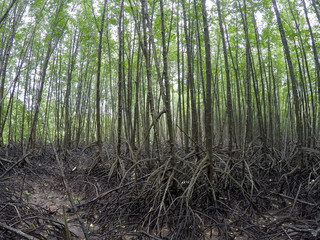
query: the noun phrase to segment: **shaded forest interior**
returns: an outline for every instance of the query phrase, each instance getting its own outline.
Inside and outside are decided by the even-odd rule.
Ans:
[[[0,8],[0,239],[251,239],[320,239],[320,60],[320,0],[112,0],[1,0]]]

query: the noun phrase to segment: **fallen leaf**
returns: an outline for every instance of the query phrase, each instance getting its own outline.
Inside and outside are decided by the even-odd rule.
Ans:
[[[50,208],[48,209],[50,213],[55,213],[57,210],[57,206],[52,205],[48,207]]]

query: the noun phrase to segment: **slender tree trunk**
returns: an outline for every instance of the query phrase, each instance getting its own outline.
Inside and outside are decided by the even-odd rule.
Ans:
[[[203,132],[201,124],[201,99],[200,82],[201,82],[202,88],[202,96],[203,102],[206,102],[205,85],[204,80],[203,67],[202,50],[201,43],[200,30],[199,23],[198,19],[199,19],[198,15],[197,4],[195,0],[193,1],[194,5],[194,10],[196,18],[195,20],[196,22],[197,45],[197,62],[198,60],[197,67],[197,79],[201,78],[201,81],[198,80],[197,82],[198,94],[198,105],[199,133],[199,138],[201,143],[202,141],[202,132]],[[200,78],[199,75],[199,71],[200,73]]]
[[[187,61],[188,71],[187,80],[189,84],[190,91],[190,95],[192,122],[192,128],[191,126],[192,132],[192,137],[194,144],[193,143],[194,149],[197,153],[198,151],[198,120],[196,106],[196,102],[195,95],[194,91],[195,91],[194,83],[193,70],[192,66],[193,62],[192,53],[191,43],[188,31],[188,29],[186,11],[185,4],[185,0],[181,0],[183,9],[184,30],[185,34],[187,53]],[[190,22],[189,24],[189,29],[190,27]]]
[[[31,127],[30,132],[29,141],[28,139],[27,151],[29,148],[32,141],[34,144],[36,133],[36,127],[38,120],[39,111],[42,98],[42,97],[46,75],[47,70],[51,54],[52,54],[53,50],[54,47],[52,46],[54,37],[54,33],[58,22],[58,17],[62,8],[63,4],[62,2],[58,7],[58,8],[56,12],[55,21],[51,31],[50,38],[47,49],[40,78],[40,87],[38,92],[37,99],[35,106],[35,110]]]
[[[297,151],[298,149],[297,156],[297,163],[296,167],[287,175],[291,175],[300,170],[302,166],[301,146],[303,141],[302,125],[300,112],[300,108],[298,92],[298,86],[294,70],[293,64],[291,58],[290,51],[286,37],[279,11],[275,0],[272,0],[272,1],[276,16],[279,30],[281,37],[282,42],[284,49],[285,55],[289,69],[290,76],[292,87],[293,97],[295,109],[296,121],[297,144]]]
[[[147,100],[149,109],[151,113],[152,119],[154,123],[154,136],[156,147],[156,152],[158,157],[162,158],[160,155],[161,152],[158,134],[159,134],[158,128],[157,117],[154,100],[153,94],[152,83],[151,66],[150,59],[150,51],[148,46],[147,35],[147,28],[149,31],[149,42],[152,46],[154,59],[157,70],[158,78],[161,78],[159,70],[159,65],[157,59],[156,50],[154,44],[152,27],[150,22],[147,5],[146,4],[146,0],[141,0],[142,6],[141,5],[142,12],[143,22],[142,20],[143,26],[143,39],[144,37],[143,51],[145,58],[146,69],[147,75]],[[149,144],[149,137],[147,138],[147,148]],[[147,123],[149,123],[149,117],[147,114]],[[148,129],[150,124],[147,124],[147,129]],[[150,135],[148,132],[146,134]],[[148,147],[147,152],[148,154]]]
[[[133,41],[130,39],[135,39],[135,30],[133,36],[132,35],[128,35],[127,37],[128,51],[127,55],[128,69],[127,73],[128,71],[127,92],[126,105],[125,109],[126,115],[125,113],[126,119],[126,125],[127,129],[126,133],[128,141],[132,148],[134,146],[131,143],[133,129],[132,118],[132,112],[131,107],[132,109],[133,89],[133,66],[135,47],[135,40]]]
[[[16,34],[18,20],[17,7],[15,10],[14,17],[12,20],[11,26],[11,30],[6,42],[4,52],[4,59],[1,63],[0,75],[1,79],[0,86],[0,147],[3,143],[3,133],[2,129],[4,128],[5,122],[5,117],[4,119],[3,114],[4,94],[5,82],[6,78],[6,74],[8,66],[8,64],[11,54],[14,38]],[[14,0],[6,13],[2,19],[8,14],[8,12],[12,7],[15,1]],[[0,23],[1,25],[1,20]]]
[[[65,102],[65,126],[64,147],[66,151],[70,146],[71,136],[71,124],[72,118],[68,115],[70,115],[70,101],[71,85],[72,75],[74,68],[77,52],[80,36],[79,34],[77,40],[77,28],[75,31],[73,41],[72,39],[70,43],[69,62],[68,66],[67,85],[65,99],[64,104]]]
[[[242,109],[241,100],[240,88],[239,71],[237,66],[235,63],[234,58],[232,53],[229,39],[228,34],[227,28],[225,25],[226,33],[226,40],[228,44],[228,47],[230,56],[232,63],[233,68],[235,73],[236,82],[237,98],[237,105],[238,115],[236,119],[234,116],[233,120],[238,119],[238,120],[239,123],[237,125],[235,120],[234,129],[235,127],[234,131],[235,135],[238,135],[238,142],[241,147],[242,145],[242,121],[242,114],[241,107]],[[237,140],[236,142],[236,146],[238,146],[237,144]],[[235,130],[238,128],[238,131]]]
[[[137,61],[136,70],[135,89],[135,99],[134,112],[134,116],[133,131],[131,137],[131,144],[134,148],[138,147],[136,145],[137,142],[138,146],[139,147],[140,147],[139,134],[139,99],[140,81],[140,77],[141,65],[140,67],[141,61],[141,45],[139,42],[138,51]],[[139,29],[136,31],[140,31],[140,27]]]
[[[161,22],[162,47],[163,65],[163,73],[165,88],[165,94],[162,95],[162,98],[165,105],[166,111],[166,117],[169,136],[170,149],[171,157],[171,165],[174,166],[175,164],[176,157],[175,148],[175,139],[174,135],[173,122],[171,108],[170,87],[169,81],[168,70],[167,52],[166,39],[165,23],[164,14],[163,0],[160,0]]]
[[[228,127],[229,143],[228,148],[230,156],[231,156],[232,149],[233,131],[233,123],[232,118],[233,120],[232,111],[232,106],[231,89],[230,76],[230,72],[228,58],[227,46],[225,38],[224,30],[223,25],[221,10],[220,0],[216,0],[219,18],[219,21],[220,31],[222,38],[223,49],[225,64],[226,77],[227,87],[227,107]]]
[[[241,10],[241,5],[239,0],[238,0],[239,8],[241,12],[246,41],[246,73],[245,80],[246,110],[246,128],[245,141],[244,140],[245,145],[244,148],[245,150],[248,144],[252,140],[253,136],[253,119],[252,121],[253,115],[252,111],[251,82],[251,73],[250,75],[252,65],[251,61],[250,48],[250,44],[248,35],[248,31],[247,22]]]
[[[314,36],[310,22],[307,11],[305,0],[302,0],[304,8],[304,10],[308,26],[309,30],[310,37],[311,41],[312,48],[314,56],[315,65],[316,75],[316,81],[318,88],[318,102],[319,104],[315,106],[319,106],[320,104],[320,65],[318,52],[315,41]],[[318,128],[320,128],[320,115],[319,111],[320,107],[314,107],[313,110],[314,112],[318,112],[318,124]],[[314,125],[313,133],[315,136],[317,130],[315,124]],[[313,145],[315,141],[314,136],[312,136],[313,140]],[[316,114],[315,113],[314,119],[317,118]]]
[[[101,82],[100,78],[101,74],[101,64],[102,58],[101,60],[102,45],[103,33],[104,29],[105,15],[107,0],[105,0],[103,10],[101,22],[101,27],[99,30],[99,36],[98,55],[97,75],[96,86],[96,117],[97,137],[97,142],[99,150],[99,158],[102,159],[102,143],[101,128],[100,103],[101,103],[100,99],[101,99],[100,95],[101,91],[100,88]]]
[[[208,24],[206,6],[206,0],[202,0],[202,14],[203,20],[205,49],[206,71],[206,90],[205,113],[205,123],[206,143],[208,162],[207,172],[208,178],[211,185],[213,178],[213,162],[212,155],[213,157],[212,148],[213,144],[212,135],[212,98],[211,94],[212,84],[211,85],[212,79],[211,54],[210,45],[209,29]]]
[[[86,78],[87,80],[88,71],[89,61],[87,61],[85,69],[84,68],[84,62],[82,61],[80,66],[81,66],[79,77],[79,80],[77,88],[76,110],[76,119],[75,121],[77,126],[75,128],[75,137],[76,147],[79,147],[81,137],[83,121],[83,114],[82,110],[83,104],[83,96],[84,82]],[[84,70],[84,74],[83,72]]]
[[[279,93],[279,89],[277,86],[276,82],[276,78],[274,74],[273,68],[273,64],[270,46],[270,42],[269,41],[268,48],[268,52],[269,58],[270,64],[269,62],[270,68],[272,81],[273,89],[274,108],[275,110],[275,131],[276,141],[275,139],[276,147],[279,148],[281,147],[282,138],[283,140],[281,129],[281,121],[280,108]]]
[[[7,110],[3,116],[3,110],[2,106],[4,103],[4,85],[7,72],[8,62],[11,55],[12,42],[14,37],[16,33],[16,27],[21,18],[26,6],[18,9],[18,5],[15,10],[15,16],[12,22],[13,28],[9,37],[8,40],[5,53],[6,53],[1,76],[0,105],[0,147],[3,142],[3,134],[7,119],[9,113],[10,113],[9,118],[9,133],[8,140],[10,140],[11,120],[12,106],[14,99],[13,99],[15,91],[16,85],[20,77],[23,65],[24,65],[27,54],[33,35],[32,34],[30,39],[25,38],[22,48],[17,65],[16,71],[15,69],[16,74],[14,78],[7,91],[7,93],[11,92],[9,102],[7,106]]]
[[[266,150],[268,137],[266,123],[267,125],[267,119],[266,121],[267,116],[266,112],[265,91],[265,84],[264,69],[263,58],[262,60],[260,41],[258,29],[256,22],[255,15],[254,11],[252,14],[256,39],[256,43],[258,52],[258,57],[260,73],[262,100],[262,106],[261,108],[260,95],[260,90],[259,86],[256,92],[257,92],[257,104],[259,116],[258,115],[259,120],[261,139],[264,146],[263,147],[263,151],[265,152]]]
[[[4,14],[0,19],[0,28],[2,23],[5,19],[6,19],[9,13],[16,1],[17,0],[12,0],[12,1],[8,8]]]
[[[182,130],[183,128],[183,122],[182,105],[182,88],[183,86],[181,82],[181,78],[180,59],[180,32],[179,23],[177,23],[177,62],[178,80],[178,108],[179,122],[179,126]],[[181,131],[180,130],[181,134],[180,136],[181,146],[184,146],[184,133]],[[177,17],[179,20],[179,9],[177,12]]]
[[[119,20],[118,31],[119,44],[118,69],[118,119],[117,140],[118,140],[117,147],[117,154],[120,155],[121,146],[121,142],[122,122],[122,89],[124,84],[123,83],[123,53],[124,49],[123,28],[123,23],[124,19],[123,12],[123,8],[124,0],[121,1]]]
[[[116,111],[115,106],[115,101],[113,89],[112,78],[112,65],[113,59],[111,55],[111,50],[109,36],[109,21],[106,21],[107,27],[106,32],[106,36],[108,52],[109,64],[108,63],[109,69],[109,84],[111,103],[111,108],[112,112],[111,117],[112,118],[111,123],[110,129],[115,129],[115,119],[114,115]],[[114,142],[114,134],[111,134],[110,139],[111,142]],[[107,12],[108,14],[108,9]]]
[[[316,5],[316,0],[311,0],[312,2],[312,4],[314,8],[316,15],[320,26],[320,14],[318,9]],[[317,2],[319,6],[320,8],[320,4]]]

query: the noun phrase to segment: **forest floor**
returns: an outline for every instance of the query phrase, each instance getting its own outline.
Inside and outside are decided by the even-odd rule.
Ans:
[[[97,150],[95,146],[58,153],[65,176],[65,183],[53,151],[49,148],[38,148],[25,158],[19,148],[13,145],[0,149],[0,239],[68,239],[67,233],[70,233],[71,239],[121,239],[125,240],[144,239],[295,239],[320,239],[320,156],[316,150],[311,150],[304,154],[304,169],[294,176],[287,177],[284,173],[294,166],[294,147],[286,154],[262,154],[259,147],[253,148],[248,157],[245,175],[241,175],[241,167],[228,171],[224,171],[228,157],[223,151],[215,150],[216,158],[221,160],[215,169],[217,176],[214,183],[214,194],[208,191],[204,172],[205,165],[193,155],[183,156],[191,164],[179,163],[174,178],[166,164],[158,163],[156,167],[152,163],[157,160],[148,158],[134,163],[134,156],[128,153],[118,157],[110,146],[105,147],[105,157],[103,161],[97,161]],[[68,187],[72,194],[72,202],[68,197]],[[292,166],[283,163],[291,158]],[[174,179],[181,184],[173,188]]]

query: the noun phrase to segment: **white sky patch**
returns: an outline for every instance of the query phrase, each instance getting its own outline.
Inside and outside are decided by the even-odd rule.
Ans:
[[[206,0],[206,4],[207,10],[212,8],[213,6],[213,1],[211,0]]]
[[[29,16],[31,15],[29,13],[30,9],[30,5],[27,5],[25,13],[23,16],[23,21],[24,23],[28,23],[33,22],[33,18]]]
[[[262,29],[263,29],[267,26],[267,22],[263,20],[263,18],[264,14],[262,12],[258,11],[254,14],[256,20],[257,26],[258,29],[261,34]]]

